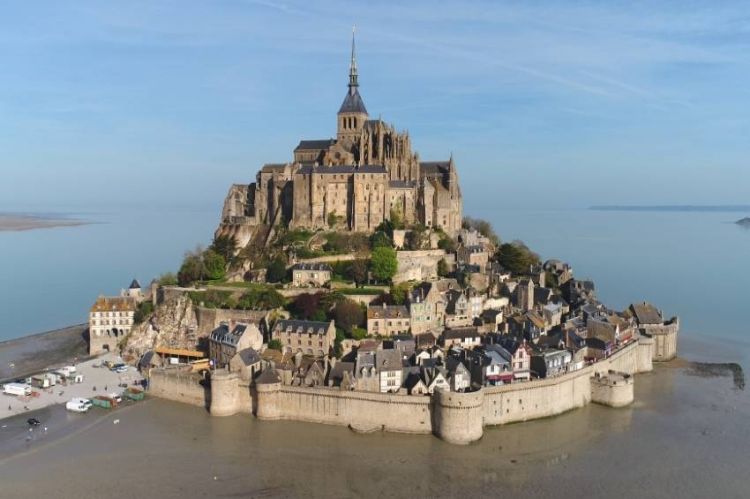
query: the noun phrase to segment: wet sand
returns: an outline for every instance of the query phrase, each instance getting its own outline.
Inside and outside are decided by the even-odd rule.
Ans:
[[[0,213],[0,232],[5,231],[22,231],[38,229],[44,229],[60,227],[67,227],[85,225],[89,223],[83,220],[67,218],[62,218],[46,217],[34,215],[10,214],[4,214]]]
[[[87,358],[88,354],[86,341],[84,335],[87,325],[82,324],[6,341],[0,343],[0,382],[5,380],[24,377],[41,371],[47,367],[57,364],[61,365],[72,361]]]
[[[162,497],[466,497],[607,497],[611,499],[637,497],[746,497],[749,482],[750,398],[735,386],[731,375],[700,376],[683,367],[660,367],[653,373],[637,376],[635,405],[615,410],[593,405],[553,418],[487,429],[481,442],[465,447],[453,446],[433,437],[382,433],[358,435],[345,428],[292,422],[261,422],[247,415],[212,419],[204,410],[161,400],[149,400],[93,421],[89,426],[62,431],[60,436],[33,441],[22,453],[15,451],[0,461],[0,480],[4,497]],[[9,449],[0,440],[0,455]],[[116,416],[121,424],[111,423]]]

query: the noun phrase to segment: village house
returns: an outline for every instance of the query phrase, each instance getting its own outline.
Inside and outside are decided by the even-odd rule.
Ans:
[[[457,251],[457,260],[459,264],[474,265],[482,269],[483,269],[487,266],[489,259],[489,254],[485,247],[477,245],[472,246],[462,246]]]
[[[251,348],[257,351],[261,350],[263,343],[263,335],[256,324],[252,324],[229,322],[222,322],[209,336],[209,357],[215,368],[222,368],[229,364],[233,357],[239,352],[246,349]]]
[[[396,393],[400,390],[403,380],[403,371],[404,363],[402,353],[396,350],[380,350],[376,352],[376,367],[378,374],[380,383],[379,384],[381,393]]]
[[[279,341],[286,352],[302,352],[303,354],[321,357],[328,354],[333,347],[336,334],[334,321],[326,322],[281,319],[277,321],[272,330],[271,335],[272,339]]]
[[[442,343],[445,349],[449,349],[454,346],[459,346],[463,348],[472,348],[481,345],[481,336],[476,327],[462,327],[464,328],[445,329],[442,334]]]
[[[229,367],[230,371],[239,373],[241,379],[245,381],[251,381],[261,372],[262,368],[261,355],[253,348],[245,348],[245,349],[238,351],[232,358],[229,363]]]
[[[526,341],[519,341],[507,336],[500,344],[503,348],[511,354],[512,367],[514,380],[528,381],[530,379],[532,350]]]
[[[534,352],[531,357],[531,370],[541,378],[546,378],[556,376],[567,372],[567,367],[572,360],[572,356],[571,352],[564,350],[549,349],[544,351]]]
[[[294,287],[322,287],[330,282],[332,275],[332,269],[330,265],[326,263],[298,263],[292,266],[292,282]]]
[[[417,335],[437,328],[443,324],[446,304],[441,292],[435,282],[423,282],[410,291],[408,304],[412,334]]]
[[[400,305],[388,305],[384,303],[381,305],[372,305],[368,307],[367,314],[367,329],[368,335],[374,336],[389,337],[396,335],[406,334],[410,332],[410,313],[406,306]]]

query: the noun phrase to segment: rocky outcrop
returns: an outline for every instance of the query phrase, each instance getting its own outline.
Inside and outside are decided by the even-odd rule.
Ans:
[[[158,305],[150,319],[134,327],[124,348],[123,354],[136,359],[140,358],[146,351],[151,350],[158,346],[163,347],[176,348],[195,349],[198,339],[196,333],[198,329],[195,307],[186,293],[168,296]]]

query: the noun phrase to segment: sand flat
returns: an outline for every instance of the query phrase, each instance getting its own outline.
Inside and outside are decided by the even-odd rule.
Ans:
[[[65,227],[85,225],[89,223],[85,221],[76,219],[46,217],[34,215],[6,214],[0,214],[0,231],[22,231],[60,227]]]

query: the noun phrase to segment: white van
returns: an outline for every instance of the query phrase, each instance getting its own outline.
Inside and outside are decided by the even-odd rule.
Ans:
[[[8,395],[19,396],[27,396],[31,395],[32,391],[31,387],[29,385],[21,383],[8,383],[3,386],[3,393]]]
[[[80,398],[74,398],[66,403],[66,409],[73,412],[86,413],[92,406],[91,400]]]

